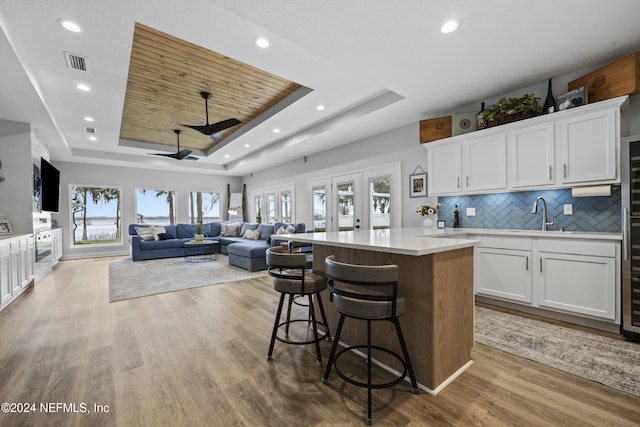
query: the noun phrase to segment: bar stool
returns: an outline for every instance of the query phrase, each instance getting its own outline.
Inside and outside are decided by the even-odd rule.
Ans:
[[[354,385],[368,389],[367,424],[372,423],[372,389],[391,387],[402,382],[408,372],[411,382],[411,393],[418,394],[418,388],[416,379],[398,318],[406,311],[405,298],[397,295],[398,269],[396,265],[375,266],[346,264],[336,261],[334,254],[325,258],[325,270],[330,297],[334,307],[340,315],[336,333],[323,379],[323,384],[328,384],[331,370],[334,365],[336,373],[346,381]],[[372,348],[391,355],[403,364],[403,373],[391,382],[372,384],[372,362]],[[346,352],[360,348],[367,348],[367,382],[363,383],[350,378],[341,371],[336,363],[338,358]],[[371,321],[386,320],[394,324],[402,351],[403,357],[388,349],[371,344]],[[344,323],[345,317],[367,320],[367,343],[349,346],[336,354],[337,347]]]
[[[317,362],[321,366],[321,355],[319,343],[324,338],[331,339],[325,312],[319,293],[326,289],[326,278],[322,275],[315,273],[307,268],[307,260],[304,253],[289,253],[287,249],[281,246],[269,247],[266,253],[266,260],[269,275],[273,276],[273,285],[275,290],[281,293],[278,306],[268,353],[267,360],[273,360],[273,351],[276,340],[289,344],[302,345],[314,343],[316,348]],[[313,339],[302,341],[288,339],[290,323],[305,322],[309,323],[314,335]],[[307,296],[310,318],[291,319],[291,306],[296,296]],[[289,302],[286,320],[280,323],[280,319],[285,298],[288,294]],[[317,322],[314,307],[314,294],[316,297],[322,318],[322,322]],[[278,336],[278,329],[284,325],[286,338]],[[324,327],[324,333],[318,335],[318,326]]]

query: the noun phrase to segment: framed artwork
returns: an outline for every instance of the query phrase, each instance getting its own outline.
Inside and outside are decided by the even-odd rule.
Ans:
[[[3,235],[9,235],[13,234],[10,222],[7,220],[0,220],[0,236]]]
[[[423,197],[427,195],[427,173],[420,173],[418,174],[414,174],[410,175],[410,197]]]

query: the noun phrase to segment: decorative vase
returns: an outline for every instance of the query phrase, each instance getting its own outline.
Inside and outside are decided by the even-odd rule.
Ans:
[[[426,215],[424,218],[423,222],[423,226],[426,228],[434,228],[436,224],[436,215]]]
[[[194,239],[197,243],[198,242],[204,241],[204,235],[202,234],[194,234]]]

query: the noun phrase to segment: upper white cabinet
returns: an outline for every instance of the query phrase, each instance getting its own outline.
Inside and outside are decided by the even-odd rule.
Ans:
[[[429,195],[440,195],[458,193],[462,190],[461,185],[461,142],[455,142],[450,144],[440,144],[429,149],[428,156],[428,169],[429,173],[428,186],[428,191]]]
[[[554,129],[554,123],[545,123],[538,125],[515,130],[507,134],[509,150],[510,182],[511,187],[520,189],[525,187],[551,185],[554,183],[554,152],[555,148]]]
[[[578,183],[616,180],[617,166],[616,148],[619,138],[618,126],[619,118],[614,110],[604,110],[560,120],[557,124],[560,145],[562,149],[562,166],[561,183]]]
[[[429,195],[441,196],[465,193],[471,194],[567,187],[592,184],[619,183],[619,145],[620,107],[629,98],[625,96],[559,112],[424,144],[427,150],[429,179],[428,184]]]
[[[489,190],[504,190],[507,184],[506,175],[506,138],[504,133],[499,133],[479,138],[475,138],[468,140],[462,142],[462,163],[463,181],[462,186],[465,191],[470,192],[477,192]]]

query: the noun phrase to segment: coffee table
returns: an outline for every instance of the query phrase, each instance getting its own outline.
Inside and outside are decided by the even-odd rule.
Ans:
[[[219,256],[219,242],[210,240],[198,241],[193,240],[182,243],[185,250],[185,261],[195,263],[213,261],[218,260]]]

